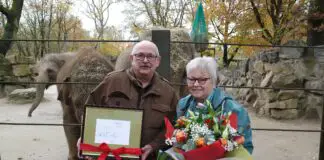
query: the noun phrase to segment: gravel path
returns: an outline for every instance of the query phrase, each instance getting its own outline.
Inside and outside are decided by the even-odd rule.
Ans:
[[[0,160],[41,160],[45,159],[50,160],[67,159],[68,150],[64,134],[62,127],[54,126],[46,126],[0,125]],[[253,131],[253,137],[255,148],[253,155],[256,160],[318,160],[320,133],[294,132],[259,131]],[[46,100],[42,102],[31,118],[27,117],[28,110],[31,104],[19,105],[8,104],[6,99],[0,99],[0,122],[16,122],[39,123],[62,123],[62,112],[59,103],[56,99],[57,94],[55,86],[49,88],[45,93]],[[302,120],[278,121],[262,117],[258,117],[251,112],[250,114],[253,128],[271,128],[294,129],[320,129],[320,121]]]

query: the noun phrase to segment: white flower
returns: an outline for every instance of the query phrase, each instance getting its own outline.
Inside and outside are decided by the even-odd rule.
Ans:
[[[234,145],[232,141],[228,141],[226,147],[225,145],[225,150],[228,151],[233,151],[235,146],[235,143]]]
[[[237,133],[237,130],[231,126],[229,125],[231,124],[228,124],[229,128],[229,131],[231,135],[233,135]]]
[[[206,135],[206,137],[213,134],[214,133],[210,130],[209,129],[207,125],[206,124],[200,125],[196,123],[195,123],[190,126],[191,130],[191,135],[194,141],[201,137],[205,137]]]

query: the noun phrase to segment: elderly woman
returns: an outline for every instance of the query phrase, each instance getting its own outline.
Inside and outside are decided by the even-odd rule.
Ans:
[[[180,100],[178,104],[177,111],[177,117],[184,116],[189,116],[188,110],[190,110],[194,112],[198,110],[196,107],[199,102],[204,103],[207,99],[211,102],[214,110],[216,111],[220,110],[224,113],[232,112],[232,114],[236,116],[237,124],[235,124],[239,133],[244,135],[245,140],[243,146],[252,154],[253,149],[252,138],[252,134],[250,126],[250,119],[247,112],[244,107],[243,107],[229,96],[224,93],[221,89],[216,86],[217,74],[217,63],[213,58],[209,57],[197,57],[189,62],[186,67],[188,89],[190,94]]]

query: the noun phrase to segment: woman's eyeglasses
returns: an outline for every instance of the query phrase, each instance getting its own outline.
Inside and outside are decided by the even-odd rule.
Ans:
[[[192,85],[196,83],[196,81],[197,81],[199,85],[203,85],[207,82],[206,81],[210,79],[211,78],[187,78],[187,83]]]

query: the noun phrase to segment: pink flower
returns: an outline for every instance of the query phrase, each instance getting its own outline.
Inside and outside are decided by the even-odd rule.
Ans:
[[[202,103],[200,103],[198,102],[196,107],[199,109],[203,109],[207,107]]]

